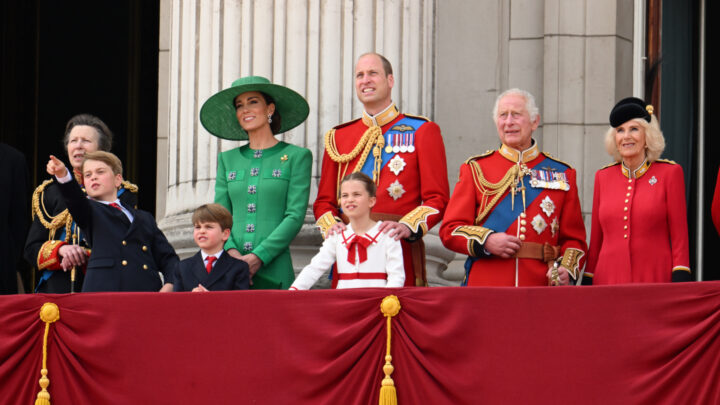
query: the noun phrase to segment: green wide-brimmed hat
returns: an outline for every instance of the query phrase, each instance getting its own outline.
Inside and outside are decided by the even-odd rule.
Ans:
[[[258,76],[250,76],[235,80],[230,88],[221,91],[210,97],[203,105],[200,111],[200,121],[204,128],[217,137],[232,140],[248,140],[248,134],[241,127],[236,116],[234,101],[238,95],[252,91],[256,91],[266,94],[272,99],[281,118],[281,126],[278,133],[283,133],[301,124],[307,117],[309,113],[309,107],[307,101],[298,93],[284,86],[273,84],[266,78]]]

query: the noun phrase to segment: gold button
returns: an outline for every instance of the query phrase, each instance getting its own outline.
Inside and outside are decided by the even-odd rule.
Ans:
[[[627,239],[627,234],[626,235],[625,233],[624,238]]]
[[[624,216],[624,220],[627,221],[628,217],[626,216]]]
[[[521,225],[523,226],[527,224],[526,219],[525,221],[524,219],[520,221]]]
[[[629,209],[626,207],[624,207],[624,211],[627,211]]]
[[[127,243],[124,239],[122,242],[123,247],[124,246],[128,245],[127,244]]]
[[[630,193],[627,193],[626,196],[629,197],[630,195]]]
[[[142,246],[142,250],[145,251],[149,250],[148,249],[147,246]]]
[[[143,266],[144,271],[145,270],[149,269],[148,268],[148,267],[145,263]]]
[[[526,228],[525,227],[521,227],[520,230],[521,233],[525,233],[526,232]]]
[[[124,266],[128,265],[127,264],[127,261],[126,260],[122,260],[121,264]]]
[[[628,203],[630,201],[627,199],[626,198],[625,203]]]
[[[632,179],[630,179],[629,178],[628,183],[632,183]]]
[[[624,228],[626,231],[628,227],[627,226],[626,224],[624,227]]]
[[[520,215],[521,218],[526,218],[526,213],[522,212]]]
[[[526,239],[524,238],[526,238],[524,234],[520,234],[522,235],[519,235],[519,239],[524,240]]]
[[[630,186],[629,185],[627,189],[629,190],[632,190],[632,187]]]

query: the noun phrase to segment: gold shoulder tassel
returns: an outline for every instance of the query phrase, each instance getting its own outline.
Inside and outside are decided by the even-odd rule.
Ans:
[[[50,395],[47,389],[50,382],[47,376],[48,372],[47,367],[47,342],[50,326],[50,324],[60,319],[59,313],[59,309],[57,305],[53,303],[44,303],[39,314],[41,320],[46,323],[43,341],[43,356],[41,374],[39,384],[42,389],[38,394],[34,405],[50,405]]]
[[[387,319],[387,349],[383,369],[385,376],[382,382],[379,398],[379,405],[397,405],[397,394],[393,379],[390,377],[394,370],[392,363],[391,348],[391,323],[392,317],[397,315],[401,308],[399,300],[395,295],[391,295],[384,298],[381,304],[381,311]]]

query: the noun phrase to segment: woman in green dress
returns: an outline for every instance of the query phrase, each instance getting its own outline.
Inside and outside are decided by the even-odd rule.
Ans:
[[[230,87],[210,97],[204,104],[200,112],[201,123],[212,135],[229,140],[249,140],[248,144],[220,153],[218,159],[215,193],[215,202],[225,206],[233,215],[232,232],[224,248],[230,255],[248,263],[250,268],[252,289],[288,289],[294,280],[294,273],[290,255],[289,246],[303,224],[308,203],[312,162],[312,151],[275,139],[276,134],[285,132],[301,124],[309,114],[309,107],[305,99],[291,89],[270,83],[265,77],[252,76],[238,79]]]

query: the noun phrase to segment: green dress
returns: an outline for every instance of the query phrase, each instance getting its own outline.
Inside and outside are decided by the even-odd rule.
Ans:
[[[311,177],[312,155],[310,150],[280,141],[273,147],[262,150],[253,150],[246,145],[219,154],[215,192],[215,202],[225,206],[233,215],[233,225],[230,237],[224,246],[226,250],[236,248],[242,255],[253,253],[262,260],[263,265],[254,276],[252,289],[288,289],[295,278],[289,249],[289,245],[303,225],[308,203]]]

